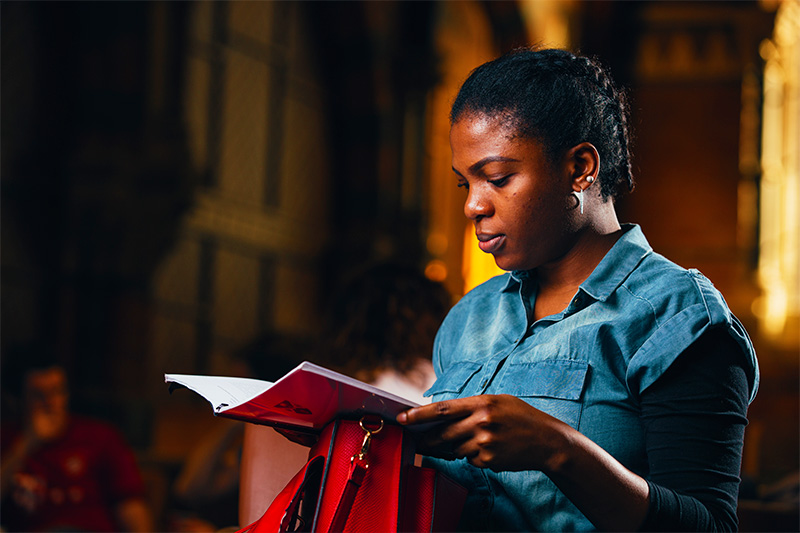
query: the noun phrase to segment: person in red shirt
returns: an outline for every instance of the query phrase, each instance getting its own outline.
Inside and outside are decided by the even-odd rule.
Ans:
[[[23,424],[4,427],[1,436],[0,497],[2,501],[2,527],[8,531],[152,531],[152,517],[144,498],[145,489],[134,454],[117,430],[109,424],[70,413],[67,378],[63,367],[53,366],[29,371],[25,377],[25,415]]]

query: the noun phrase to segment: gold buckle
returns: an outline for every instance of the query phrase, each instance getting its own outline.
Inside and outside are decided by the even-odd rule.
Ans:
[[[357,459],[360,461],[364,461],[365,457],[369,450],[372,436],[378,433],[383,429],[384,425],[383,419],[378,420],[380,423],[376,430],[370,429],[364,424],[365,418],[362,418],[359,422],[359,426],[366,432],[362,444],[360,452],[351,458],[351,462]]]

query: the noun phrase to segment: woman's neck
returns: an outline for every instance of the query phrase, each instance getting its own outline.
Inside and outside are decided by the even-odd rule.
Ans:
[[[539,285],[534,310],[534,320],[563,311],[577,291],[580,285],[589,277],[596,267],[620,237],[623,231],[617,223],[616,227],[599,234],[595,228],[588,228],[579,234],[575,243],[566,254],[557,260],[541,266],[536,269],[538,283]]]

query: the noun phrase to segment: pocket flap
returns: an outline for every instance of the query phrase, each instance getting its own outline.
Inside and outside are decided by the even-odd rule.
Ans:
[[[503,378],[501,390],[509,394],[520,397],[533,396],[546,397],[569,400],[578,400],[581,395],[588,372],[588,362],[572,360],[549,360],[545,361],[518,363],[511,363],[508,367]]]
[[[463,390],[466,384],[470,379],[481,367],[479,363],[461,362],[450,367],[436,380],[432,387],[425,392],[423,396],[427,397],[437,393],[441,393],[445,392],[458,394]]]

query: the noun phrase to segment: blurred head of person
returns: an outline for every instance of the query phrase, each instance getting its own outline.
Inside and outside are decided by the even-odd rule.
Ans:
[[[26,373],[24,383],[24,413],[27,421],[38,438],[45,441],[57,438],[63,434],[67,427],[69,419],[69,395],[67,375],[62,367],[56,365],[31,369]]]
[[[372,266],[358,272],[333,295],[327,315],[327,323],[324,329],[319,357],[327,364],[337,370],[369,383],[382,371],[391,369],[403,374],[413,371],[421,359],[431,360],[434,337],[451,305],[451,297],[442,284],[430,280],[414,267],[391,263]]]
[[[50,350],[41,343],[33,342],[4,347],[2,357],[2,392],[3,414],[8,421],[17,421],[28,430],[29,435],[41,440],[50,440],[61,436],[67,428],[70,414],[70,404],[69,381],[66,369],[58,363]]]

